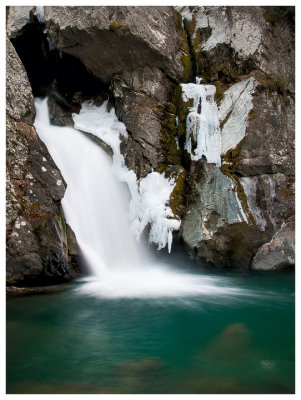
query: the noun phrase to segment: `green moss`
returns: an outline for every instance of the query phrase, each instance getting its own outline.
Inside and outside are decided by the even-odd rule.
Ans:
[[[116,22],[112,22],[109,26],[109,30],[114,32],[119,29],[123,29],[121,28],[125,29],[126,27],[126,25],[122,24],[119,23],[115,21]]]
[[[40,210],[40,205],[38,203],[34,202],[35,203],[31,203],[31,208],[34,210]]]
[[[70,244],[68,239],[67,228],[66,224],[65,219],[63,216],[62,211],[60,208],[57,213],[59,223],[61,227],[61,231],[63,232],[65,239],[66,242],[68,246],[68,248]]]
[[[183,216],[185,210],[184,205],[185,200],[186,178],[186,172],[184,168],[180,165],[170,165],[162,164],[158,167],[157,172],[164,173],[165,177],[169,179],[175,179],[175,186],[170,196],[170,200],[169,204],[171,208],[174,215],[180,218]]]
[[[277,24],[275,23],[281,22],[285,20],[290,21],[294,21],[295,17],[295,7],[293,6],[266,6],[264,7],[265,11],[263,16],[265,20],[273,25]]]
[[[182,218],[183,215],[185,210],[184,206],[185,198],[186,176],[186,172],[183,168],[183,170],[179,175],[176,181],[176,184],[172,193],[171,192],[170,201],[170,206],[174,215],[180,217],[178,218]]]
[[[111,20],[113,16],[115,13],[116,12],[113,12],[109,14],[109,20]]]
[[[232,112],[231,110],[230,110],[225,118],[220,124],[220,128],[221,132],[224,126],[228,120]]]
[[[249,114],[248,120],[250,121],[254,121],[252,120],[256,119],[257,115],[255,111],[253,110],[251,110]]]
[[[191,51],[189,43],[189,35],[186,29],[186,20],[184,20],[184,26],[183,26],[181,14],[178,11],[174,10],[174,14],[173,16],[175,28],[180,38],[180,46],[182,53],[181,60],[183,67],[183,72],[181,81],[185,83],[187,82],[191,82],[193,78],[194,74],[192,61],[191,56]]]
[[[293,196],[295,195],[293,187],[288,187],[290,188],[279,188],[277,191],[277,192],[280,196],[287,197]]]
[[[165,163],[170,164],[177,164],[181,162],[181,151],[178,149],[176,139],[176,117],[174,114],[166,113],[165,116],[165,123],[163,133],[161,137],[161,145],[163,150],[164,158]]]
[[[282,95],[286,94],[286,87],[285,78],[282,76],[276,77],[272,77],[265,74],[259,73],[258,73],[254,76],[261,86],[273,92],[273,91],[277,92]]]
[[[186,54],[182,54],[181,60],[183,67],[183,71],[182,80],[184,83],[191,82],[192,78],[192,66],[191,59],[190,55]]]
[[[219,106],[221,101],[222,100],[225,89],[224,85],[219,81],[217,81],[215,85],[216,87],[215,99],[217,106]]]
[[[186,121],[189,109],[193,104],[193,100],[192,99],[185,103],[182,98],[182,90],[181,85],[177,85],[174,90],[171,101],[165,112],[164,117],[165,122],[162,133],[162,145],[165,157],[164,162],[167,164],[183,164],[184,161],[187,166],[186,159],[184,155],[184,145],[186,134]],[[177,144],[178,140],[179,147]]]

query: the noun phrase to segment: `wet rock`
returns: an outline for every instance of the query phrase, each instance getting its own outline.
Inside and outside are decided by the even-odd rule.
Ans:
[[[288,268],[293,268],[295,264],[295,231],[293,222],[289,222],[281,227],[272,238],[270,242],[263,245],[259,248],[257,252],[252,261],[251,268],[255,270],[264,270],[262,271],[276,270]]]
[[[132,71],[142,66],[158,67],[163,70],[166,74],[174,79],[179,79],[184,71],[181,61],[180,40],[175,29],[174,18],[174,10],[170,7],[96,7],[91,6],[87,7],[45,7],[45,17],[47,29],[53,43],[56,48],[66,53],[71,54],[80,59],[93,74],[108,84],[115,74],[119,74],[124,70]]]
[[[165,177],[169,179],[173,179],[175,183],[174,189],[171,193],[169,201],[170,208],[171,208],[173,213],[177,218],[181,219],[185,212],[185,206],[184,208],[185,201],[186,179],[186,170],[180,165],[168,165],[166,166],[162,166],[162,172],[164,172]],[[161,172],[161,169],[158,170]]]
[[[260,243],[261,238],[259,229],[253,226],[244,203],[238,196],[238,185],[236,181],[229,176],[223,174],[218,166],[201,162],[197,162],[192,164],[190,172],[190,194],[186,211],[182,221],[181,230],[183,239],[186,245],[191,249],[193,249],[193,253],[196,258],[201,258],[216,265],[222,265],[232,267],[244,268],[248,267],[253,256],[256,248]]]

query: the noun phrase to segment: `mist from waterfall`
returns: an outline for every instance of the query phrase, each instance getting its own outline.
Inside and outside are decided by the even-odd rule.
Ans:
[[[67,222],[74,231],[85,261],[91,273],[78,288],[81,293],[94,296],[110,298],[131,297],[147,298],[152,297],[172,297],[202,295],[216,296],[223,295],[233,296],[245,294],[242,289],[229,287],[227,279],[223,278],[184,272],[158,261],[153,258],[148,249],[137,243],[131,232],[127,218],[129,202],[129,195],[113,173],[111,159],[104,150],[82,132],[73,128],[54,126],[50,124],[47,99],[35,99],[36,113],[35,127],[40,138],[46,145],[52,157],[59,168],[67,184],[67,188],[62,203],[64,214]]]

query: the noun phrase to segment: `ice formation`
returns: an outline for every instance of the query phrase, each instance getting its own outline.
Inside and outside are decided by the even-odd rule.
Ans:
[[[193,101],[193,106],[189,108],[189,112],[186,124],[186,139],[185,148],[191,155],[191,160],[199,160],[203,156],[205,156],[208,163],[213,163],[219,166],[221,165],[221,135],[218,114],[218,109],[214,99],[216,89],[214,85],[208,85],[200,84],[200,80],[197,79],[197,84],[190,83],[186,84],[181,84],[182,90],[182,97],[185,102],[189,101],[191,98]],[[192,141],[196,141],[196,148],[193,149]]]
[[[150,224],[149,242],[156,243],[159,250],[167,245],[169,252],[171,251],[172,237],[172,231],[180,228],[180,222],[174,216],[171,209],[168,205],[169,198],[175,185],[174,181],[166,178],[162,175],[156,172],[150,173],[138,182],[135,173],[126,167],[124,158],[120,151],[121,135],[127,138],[127,133],[125,125],[119,121],[113,107],[108,113],[107,108],[107,100],[100,107],[88,102],[83,103],[81,110],[79,114],[73,114],[74,126],[76,129],[93,134],[110,146],[113,152],[113,169],[115,174],[120,181],[127,183],[131,196],[129,211],[129,217],[132,230],[138,241],[147,224]]]

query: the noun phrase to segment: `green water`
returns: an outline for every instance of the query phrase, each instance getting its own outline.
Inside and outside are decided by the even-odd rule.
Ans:
[[[292,272],[272,274],[246,273],[242,275],[227,274],[228,285],[248,290],[248,295],[234,297],[224,296],[203,296],[173,299],[105,299],[83,296],[76,292],[73,285],[65,292],[15,298],[7,300],[7,393],[88,393],[143,393],[148,394],[221,393],[294,393],[294,276]]]

